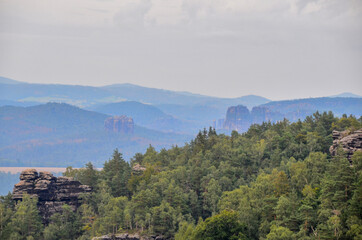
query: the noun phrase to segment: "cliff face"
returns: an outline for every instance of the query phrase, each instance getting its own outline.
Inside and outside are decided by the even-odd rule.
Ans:
[[[133,119],[125,116],[115,116],[106,119],[104,125],[105,129],[108,131],[127,134],[129,133],[133,133],[134,129],[134,124]]]
[[[269,109],[270,108],[262,107],[254,107],[251,112],[252,119],[252,123],[255,124],[260,124],[264,122],[275,122],[283,119],[283,115],[277,112],[274,112]]]
[[[251,112],[244,106],[239,105],[237,106],[233,106],[228,108],[223,128],[229,130],[235,130],[239,132],[243,132],[247,131],[249,127],[253,124],[260,124],[264,122],[275,122],[279,121],[283,119],[283,115],[278,112],[275,112],[266,107],[254,107]]]
[[[263,106],[259,107],[254,107],[250,112],[245,106],[240,105],[234,106],[228,108],[226,115],[226,117],[223,128],[229,130],[235,130],[239,132],[243,132],[247,131],[249,127],[253,124],[260,124],[264,122],[269,122],[275,123],[275,122],[283,120],[284,115],[278,112],[273,111],[268,108]]]
[[[337,131],[333,131],[332,135],[333,137],[333,143],[329,150],[332,156],[336,156],[338,146],[341,146],[342,148],[347,154],[348,159],[351,161],[351,158],[354,152],[358,151],[362,151],[362,129],[361,129],[351,133],[347,131],[341,131],[343,132]]]
[[[233,106],[228,108],[225,121],[224,124],[224,129],[232,130],[236,130],[237,131],[242,132],[247,130],[251,124],[251,116],[249,111],[245,106],[239,105],[237,106]]]
[[[50,172],[42,172],[38,173],[35,169],[26,169],[20,175],[20,182],[15,185],[13,191],[13,199],[17,201],[22,200],[24,193],[38,198],[38,208],[45,223],[49,223],[50,216],[56,213],[60,213],[64,204],[68,205],[75,211],[80,205],[79,199],[81,194],[91,192],[91,188],[87,185],[83,185],[79,182],[67,177],[54,177]]]

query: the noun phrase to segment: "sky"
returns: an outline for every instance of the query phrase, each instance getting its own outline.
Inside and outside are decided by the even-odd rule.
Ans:
[[[6,77],[25,82],[73,84],[98,86],[119,83],[131,83],[149,87],[190,92],[222,97],[237,97],[251,94],[260,95],[273,100],[326,96],[346,92],[362,95],[362,0],[152,0],[0,0],[0,76]]]

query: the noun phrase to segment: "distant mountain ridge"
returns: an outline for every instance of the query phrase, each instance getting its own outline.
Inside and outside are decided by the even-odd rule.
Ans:
[[[247,131],[251,124],[259,124],[263,122],[274,122],[282,120],[285,118],[293,122],[311,115],[317,111],[322,112],[327,112],[332,111],[336,116],[340,117],[344,114],[350,115],[351,114],[359,118],[362,114],[362,98],[328,97],[322,98],[314,98],[291,100],[275,101],[260,105],[254,108],[250,111],[241,105],[229,107],[226,115],[226,119],[223,127],[228,130],[236,130],[242,132]]]
[[[10,100],[14,106],[29,106],[42,103],[53,102],[66,103],[87,109],[91,109],[111,115],[123,113],[128,116],[133,118],[142,126],[153,129],[169,132],[177,132],[193,134],[202,128],[211,126],[214,121],[224,117],[225,112],[229,106],[234,105],[242,104],[250,108],[271,101],[263,97],[252,95],[236,98],[220,98],[207,96],[185,92],[179,92],[153,88],[149,88],[131,84],[117,84],[99,87],[72,85],[50,84],[36,84],[17,82],[17,84],[11,84],[7,79],[4,84],[0,82],[0,94],[2,101],[0,101],[0,106],[9,105]],[[140,106],[146,106],[156,111],[163,112],[165,115],[159,118],[148,118],[144,112],[147,109]],[[124,106],[125,102],[133,102],[133,108],[127,108]],[[139,103],[137,107],[135,102]],[[109,108],[113,108],[112,112]]]
[[[66,104],[52,103],[28,107],[0,106],[0,166],[54,166],[65,167],[71,165],[79,167],[90,161],[97,165],[104,162],[104,156],[109,156],[115,148],[119,148],[127,159],[131,158],[135,153],[146,150],[150,143],[158,149],[177,144],[182,144],[193,137],[190,135],[186,135],[169,133],[165,133],[140,127],[136,125],[130,134],[109,132],[105,128],[105,120],[110,116],[100,113],[86,110]]]
[[[316,111],[333,111],[337,116],[341,116],[343,114],[351,114],[359,117],[362,113],[362,99],[358,98],[354,98],[334,97],[336,98],[328,97],[324,97],[322,98],[312,98],[291,100],[277,101],[271,102],[264,104],[260,105],[260,107],[266,107],[272,111],[276,111],[286,115],[288,119],[292,120],[296,120],[299,118],[303,119],[306,116],[311,114]],[[300,115],[294,115],[291,113],[296,112],[305,112],[299,116]]]
[[[29,101],[45,103],[51,101],[63,102],[79,106],[90,106],[97,104],[117,102],[126,100],[131,101],[136,101],[155,105],[160,104],[206,105],[228,106],[235,103],[243,104],[249,107],[254,106],[271,101],[262,97],[253,95],[236,98],[223,98],[213,97],[186,92],[180,92],[168,90],[144,87],[128,83],[108,85],[102,87],[98,87],[75,85],[49,84],[36,84],[20,82],[2,77],[3,81],[0,81],[0,93],[3,99],[17,101]]]
[[[23,83],[9,78],[7,78],[0,76],[0,83],[7,84],[16,84]]]
[[[336,95],[328,96],[331,97],[337,97],[352,98],[362,98],[362,96],[348,92],[346,92]]]
[[[362,98],[350,98],[351,94],[344,93],[335,97],[314,98],[278,101],[271,101],[260,96],[250,95],[238,98],[219,98],[190,93],[143,87],[131,84],[119,84],[100,87],[80,86],[53,84],[36,84],[24,83],[5,78],[0,78],[0,165],[7,166],[57,166],[64,167],[68,165],[81,166],[90,160],[96,164],[104,162],[103,156],[109,156],[113,149],[119,148],[127,160],[137,152],[142,152],[151,144],[158,149],[177,144],[182,145],[196,135],[199,130],[212,126],[226,133],[230,130],[246,131],[251,124],[266,121],[274,122],[286,118],[294,122],[318,111],[333,111],[335,115],[350,114],[361,117],[362,105]],[[106,131],[104,126],[106,118],[115,119],[106,129],[119,129],[116,120],[127,119],[135,124],[131,131]],[[122,115],[128,116],[118,118]]]

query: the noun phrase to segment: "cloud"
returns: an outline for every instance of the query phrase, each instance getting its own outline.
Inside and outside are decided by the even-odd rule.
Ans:
[[[362,4],[360,0],[175,0],[27,0],[0,0],[0,75],[25,81],[99,85],[120,82],[130,82],[148,86],[190,91],[223,96],[238,96],[251,93],[273,98],[303,97],[306,92],[311,96],[320,95],[328,90],[334,94],[338,93],[338,87],[345,91],[362,90],[360,80],[362,76]]]
[[[133,28],[141,27],[141,28],[145,26],[145,16],[146,14],[150,9],[152,5],[150,0],[132,0],[130,1],[124,1],[117,7],[118,9],[116,13],[114,15],[113,20],[116,25],[121,27],[124,28]]]

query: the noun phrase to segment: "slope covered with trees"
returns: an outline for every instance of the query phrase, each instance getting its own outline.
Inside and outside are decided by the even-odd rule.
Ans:
[[[97,105],[89,108],[90,110],[105,114],[115,116],[115,115],[119,116],[124,115],[132,117],[136,124],[147,128],[165,132],[187,132],[192,134],[198,131],[197,125],[193,123],[178,119],[172,116],[165,113],[155,106],[134,101],[123,101],[121,102],[104,104],[102,105]]]
[[[22,107],[6,106],[0,107],[0,166],[25,166],[29,167],[34,166],[56,166],[65,167],[71,165],[79,168],[89,161],[92,161],[97,167],[101,167],[107,156],[113,149],[117,147],[121,149],[124,156],[128,159],[138,152],[146,149],[151,142],[156,148],[170,147],[174,144],[182,144],[192,138],[191,135],[171,133],[166,133],[141,127],[136,124],[133,134],[127,134],[105,131],[105,120],[111,116],[104,114],[85,110],[68,104],[50,103],[28,107]]]
[[[350,163],[341,150],[335,157],[331,157],[328,150],[332,142],[332,133],[333,129],[354,131],[362,127],[361,119],[344,116],[337,119],[331,112],[321,114],[317,112],[303,121],[291,123],[286,120],[273,124],[252,125],[246,133],[240,134],[234,131],[231,136],[219,135],[212,129],[201,131],[196,138],[182,148],[176,146],[168,150],[156,151],[151,145],[144,154],[139,153],[135,155],[130,163],[125,162],[120,152],[116,149],[101,171],[95,170],[90,162],[83,169],[75,170],[69,167],[64,175],[74,177],[83,183],[92,186],[94,190],[92,194],[83,198],[83,204],[77,213],[70,212],[65,205],[63,213],[55,217],[52,223],[44,227],[40,238],[37,220],[25,231],[19,228],[22,219],[34,217],[33,208],[24,212],[21,206],[25,204],[35,206],[31,199],[15,205],[5,196],[0,205],[1,210],[0,235],[4,239],[12,234],[22,233],[18,239],[25,239],[30,236],[39,239],[75,239],[89,239],[94,236],[124,232],[136,232],[146,235],[161,235],[174,239],[277,239],[362,239],[362,189],[362,152],[355,152]],[[132,168],[138,164],[146,168]]]

